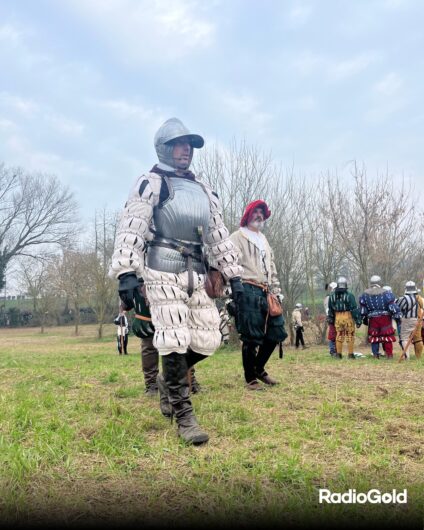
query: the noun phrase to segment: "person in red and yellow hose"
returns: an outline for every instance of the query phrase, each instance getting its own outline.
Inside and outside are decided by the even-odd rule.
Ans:
[[[344,277],[339,277],[337,281],[337,286],[331,294],[329,300],[328,323],[335,325],[336,335],[336,358],[342,359],[342,354],[343,342],[346,341],[348,346],[348,359],[355,359],[353,351],[354,347],[355,329],[355,325],[359,328],[362,323],[360,312],[357,306],[355,296],[347,288],[347,279]]]

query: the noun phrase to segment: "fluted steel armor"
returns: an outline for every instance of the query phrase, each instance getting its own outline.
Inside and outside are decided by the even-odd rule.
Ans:
[[[185,258],[178,250],[170,248],[169,244],[177,242],[184,246],[194,246],[199,255],[203,241],[203,235],[207,232],[210,215],[210,208],[209,199],[203,188],[198,182],[176,177],[169,177],[167,181],[169,192],[169,198],[161,205],[154,209],[153,218],[155,229],[155,237],[153,243],[162,242],[168,246],[152,245],[148,247],[146,265],[155,270],[178,273],[184,271],[187,267]],[[193,270],[200,273],[204,273],[204,267],[199,257],[193,260]]]

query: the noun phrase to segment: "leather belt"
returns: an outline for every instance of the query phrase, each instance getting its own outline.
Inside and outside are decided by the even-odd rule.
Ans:
[[[184,242],[174,241],[169,240],[165,241],[158,239],[149,242],[149,246],[157,246],[171,249],[180,252],[182,256],[186,259],[188,275],[188,288],[187,292],[189,297],[191,297],[193,293],[194,289],[194,285],[193,270],[192,260],[194,259],[197,261],[202,261],[202,250],[201,245],[193,244],[184,244]]]
[[[134,314],[134,317],[140,320],[146,321],[150,321],[150,322],[152,321],[151,317],[146,317],[142,315]]]
[[[243,285],[245,283],[253,285],[262,289],[263,291],[268,292],[269,292],[269,287],[267,284],[263,284],[256,282],[252,280],[242,280]]]

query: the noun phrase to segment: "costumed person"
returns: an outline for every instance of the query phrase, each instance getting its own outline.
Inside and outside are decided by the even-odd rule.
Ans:
[[[414,281],[407,281],[405,285],[405,291],[403,296],[396,300],[401,312],[400,339],[404,357],[410,359],[409,348],[412,342],[417,360],[421,358],[423,349],[423,341],[421,332],[422,328],[424,300],[418,293],[419,292]],[[409,341],[410,336],[411,340]]]
[[[122,354],[128,355],[127,347],[128,345],[128,331],[129,333],[128,320],[126,313],[120,305],[120,311],[118,315],[114,320],[114,324],[117,325],[117,348],[120,356]]]
[[[302,320],[302,303],[296,303],[295,307],[292,313],[292,324],[295,331],[295,346],[297,350],[302,344],[302,349],[306,349],[308,347],[305,345],[303,333],[304,333],[304,328]]]
[[[392,290],[391,286],[387,285],[384,285],[382,288],[383,290],[388,292],[392,292]],[[381,343],[384,354],[382,355],[386,355],[386,342],[382,342],[384,343]],[[399,337],[399,341],[401,342],[400,335],[400,327],[398,330]],[[397,304],[397,299],[396,302]]]
[[[336,357],[336,332],[334,324],[328,323],[327,339],[329,346],[329,352],[332,357]],[[325,288],[328,289],[328,293],[323,302],[324,306],[325,313],[328,320],[328,307],[330,294],[332,293],[337,286],[337,282],[330,282]]]
[[[256,200],[247,206],[240,222],[240,228],[231,235],[231,240],[239,252],[239,261],[243,268],[242,278],[243,286],[243,292],[239,306],[239,311],[235,313],[236,326],[242,342],[242,359],[246,388],[250,390],[263,390],[258,380],[268,385],[274,385],[278,383],[275,379],[268,374],[265,367],[277,344],[285,340],[287,334],[284,328],[284,321],[281,305],[282,297],[272,250],[265,236],[262,232],[266,220],[272,214],[264,200]]]
[[[399,307],[396,303],[394,294],[391,291],[385,290],[381,287],[381,277],[377,275],[373,275],[370,279],[370,288],[366,289],[359,299],[363,323],[368,326],[368,342],[371,343],[372,354],[375,359],[380,359],[379,346],[380,343],[384,343],[386,356],[388,360],[393,359],[393,344],[396,340],[395,335],[395,330],[391,320],[395,320],[399,325],[401,316]]]
[[[154,143],[159,163],[138,179],[125,206],[117,234],[110,275],[119,279],[119,294],[126,307],[132,307],[139,278],[143,278],[154,331],[153,344],[162,359],[163,375],[157,376],[161,402],[168,399],[172,415],[176,420],[179,435],[186,443],[201,444],[210,438],[198,425],[190,399],[188,368],[212,355],[221,342],[219,314],[215,304],[205,291],[206,269],[205,254],[208,261],[208,266],[220,272],[225,281],[230,281],[234,302],[237,308],[243,288],[241,282],[242,269],[238,264],[236,251],[223,222],[219,199],[209,186],[198,179],[189,169],[194,149],[203,147],[204,141],[200,135],[191,133],[179,119],[171,118],[160,127],[155,136]]]
[[[358,329],[362,323],[361,315],[354,295],[348,289],[347,279],[342,276],[338,278],[336,286],[329,296],[328,311],[328,324],[334,325],[336,333],[336,353],[335,358],[342,359],[343,343],[346,340],[348,349],[348,359],[355,359],[354,353],[355,325]]]
[[[159,375],[159,354],[153,343],[154,328],[152,322],[150,310],[146,301],[145,292],[144,281],[139,280],[139,289],[134,292],[134,317],[132,325],[132,330],[135,336],[141,338],[141,356],[142,370],[146,388],[145,393],[150,397],[155,397],[158,392],[157,378]],[[194,375],[194,367],[192,367],[189,376],[191,383],[191,392],[194,393],[200,391],[200,387]],[[161,411],[167,413],[163,415],[171,416],[171,411],[168,399],[161,400]]]

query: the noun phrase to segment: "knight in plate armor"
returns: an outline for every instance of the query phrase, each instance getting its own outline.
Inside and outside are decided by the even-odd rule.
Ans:
[[[393,342],[395,342],[395,330],[393,326],[392,321],[400,322],[401,315],[399,306],[396,303],[394,294],[390,291],[381,287],[381,278],[377,275],[373,275],[370,279],[370,287],[366,289],[359,299],[361,310],[361,315],[363,319],[363,323],[368,326],[368,340],[371,344],[372,352],[374,358],[379,359],[380,355],[379,350],[379,343],[383,344],[387,359],[393,359]]]
[[[200,428],[194,415],[190,398],[188,369],[198,362],[213,354],[221,342],[219,313],[214,302],[205,291],[206,267],[217,269],[231,285],[233,299],[237,304],[238,294],[242,289],[240,278],[242,269],[238,262],[237,254],[223,221],[220,201],[212,189],[189,170],[194,148],[202,148],[205,142],[199,134],[193,134],[178,118],[171,118],[160,127],[155,136],[154,143],[159,163],[138,179],[125,206],[117,234],[110,272],[110,276],[119,279],[119,294],[127,310],[133,306],[135,293],[142,278],[154,328],[153,343],[162,359],[163,375],[158,376],[162,413],[167,416],[175,416],[180,437],[188,443],[200,444],[208,441],[208,435]]]

